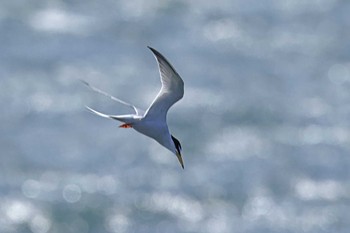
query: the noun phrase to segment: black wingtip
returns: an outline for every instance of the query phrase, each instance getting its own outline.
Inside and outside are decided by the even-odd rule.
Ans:
[[[155,49],[149,46],[147,46],[155,55],[160,57],[165,60],[166,60],[164,56],[159,52]]]

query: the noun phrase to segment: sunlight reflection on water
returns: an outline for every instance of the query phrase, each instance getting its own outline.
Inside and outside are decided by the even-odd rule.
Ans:
[[[0,232],[31,232],[35,233],[58,232],[235,232],[333,232],[346,233],[349,228],[349,176],[350,126],[349,89],[350,71],[348,57],[349,50],[347,38],[349,2],[336,0],[238,1],[220,0],[214,4],[210,1],[153,1],[86,1],[82,3],[65,1],[55,2],[4,1],[0,11],[1,48],[0,71],[0,102],[3,107],[0,140]],[[160,86],[156,63],[146,45],[159,49],[174,65],[185,81],[185,98],[169,111],[168,122],[172,133],[182,142],[185,170],[181,169],[175,156],[153,141],[130,130],[118,128],[118,124],[89,114],[84,109],[85,104],[113,114],[121,114],[130,110],[86,89],[78,80],[83,79],[107,91],[144,109],[151,103]]]

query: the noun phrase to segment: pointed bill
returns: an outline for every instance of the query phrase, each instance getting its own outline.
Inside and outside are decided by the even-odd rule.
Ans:
[[[181,166],[184,170],[184,163],[182,157],[180,153],[176,153],[176,155],[180,164],[181,164]]]

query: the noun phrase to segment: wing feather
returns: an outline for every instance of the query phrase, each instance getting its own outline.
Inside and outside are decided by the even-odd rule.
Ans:
[[[157,61],[160,74],[160,78],[162,86],[158,94],[146,112],[144,117],[151,118],[160,119],[166,121],[166,115],[170,107],[182,98],[184,94],[184,83],[180,76],[173,67],[167,60],[163,55],[156,50],[150,47],[148,47],[153,53]]]

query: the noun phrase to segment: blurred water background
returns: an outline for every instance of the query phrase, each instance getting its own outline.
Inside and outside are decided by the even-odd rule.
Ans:
[[[349,232],[350,226],[350,33],[350,0],[233,0],[201,1],[197,0],[73,1],[5,0],[0,2],[0,101],[2,109],[0,116],[0,232],[37,233],[170,232],[237,233],[286,232]],[[152,140],[131,130],[119,129],[117,123],[94,116],[84,109],[84,104],[112,114],[128,113],[129,109],[91,91],[77,80],[81,78],[110,93],[145,109],[150,104],[160,87],[157,65],[147,45],[156,48],[169,59],[185,81],[185,98],[171,109],[168,119],[171,131],[182,142],[185,170],[181,169],[175,156]]]

